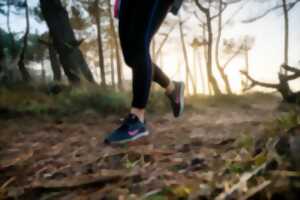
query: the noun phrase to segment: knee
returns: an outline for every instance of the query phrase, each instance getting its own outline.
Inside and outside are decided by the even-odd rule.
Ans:
[[[147,52],[139,51],[132,51],[130,52],[126,52],[124,55],[124,59],[126,64],[131,68],[135,68],[140,65],[144,65],[148,63],[148,61],[150,58],[149,54]]]

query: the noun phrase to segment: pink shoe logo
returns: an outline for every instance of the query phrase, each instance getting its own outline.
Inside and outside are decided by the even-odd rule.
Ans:
[[[135,131],[128,131],[128,134],[131,136],[135,136],[138,132],[138,130],[133,130]]]

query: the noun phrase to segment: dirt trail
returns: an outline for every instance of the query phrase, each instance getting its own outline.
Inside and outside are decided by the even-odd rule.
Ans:
[[[41,119],[31,118],[13,119],[0,121],[0,186],[9,179],[13,177],[12,182],[6,187],[6,191],[9,196],[20,196],[24,199],[100,199],[105,197],[109,199],[140,199],[151,192],[158,191],[167,187],[182,186],[192,194],[213,180],[222,189],[225,179],[234,179],[235,175],[228,173],[228,162],[239,159],[249,154],[237,146],[237,140],[244,135],[255,137],[263,133],[265,122],[274,120],[278,115],[278,99],[259,100],[250,104],[214,105],[208,106],[192,111],[187,111],[181,119],[175,119],[169,114],[160,116],[152,115],[148,117],[149,126],[152,133],[150,137],[138,144],[113,147],[102,145],[104,135],[118,125],[119,121],[118,117],[114,116],[107,118],[100,117],[91,111],[76,117],[59,119],[45,118]]]

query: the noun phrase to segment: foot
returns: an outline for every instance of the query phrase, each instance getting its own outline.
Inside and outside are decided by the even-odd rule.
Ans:
[[[179,117],[182,113],[184,109],[184,83],[182,82],[175,82],[174,80],[174,91],[169,94],[166,93],[166,94],[170,101],[174,116],[175,117]]]
[[[146,127],[145,123],[143,123],[139,120],[137,116],[133,114],[129,114],[120,127],[108,135],[104,141],[105,144],[122,144],[137,140],[138,139],[145,136],[149,135],[149,132]]]

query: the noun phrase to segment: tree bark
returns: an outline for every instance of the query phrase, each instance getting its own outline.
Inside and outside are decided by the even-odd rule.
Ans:
[[[209,11],[206,15],[207,21],[208,30],[207,28],[208,34],[208,57],[207,64],[208,78],[212,87],[214,91],[215,95],[221,95],[222,93],[214,76],[213,77],[212,66],[212,52],[213,38],[211,22],[210,16],[210,12]]]
[[[46,72],[44,64],[44,59],[41,59],[41,77],[42,83],[46,83]]]
[[[110,0],[108,0],[109,8],[109,14],[110,26],[113,39],[115,49],[116,61],[117,72],[118,82],[118,87],[120,91],[122,91],[124,90],[123,81],[122,64],[120,52],[120,46],[118,40],[118,36],[115,29],[113,18],[113,13],[112,15]]]
[[[111,77],[112,85],[114,89],[116,88],[115,77],[115,71],[114,67],[115,69],[114,62],[114,54],[112,46],[111,49],[110,62],[111,60],[110,64],[111,62]]]
[[[223,80],[225,85],[225,87],[227,94],[232,94],[232,91],[227,74],[225,72],[225,68],[223,67],[222,66],[220,62],[219,56],[220,42],[222,34],[222,9],[223,1],[221,0],[219,0],[218,21],[218,30],[216,44],[215,51],[215,55],[216,65]]]
[[[289,60],[288,56],[289,52],[289,22],[288,11],[287,4],[286,0],[282,0],[283,5],[284,21],[284,64],[287,65],[288,65]],[[287,72],[285,69],[285,74],[287,74]]]
[[[10,19],[10,8],[11,0],[7,0],[7,22],[6,20],[7,25],[7,29],[9,34],[11,34]]]
[[[4,47],[2,43],[0,41],[0,81],[2,81],[2,76],[6,74],[4,74],[5,72],[5,67],[6,69],[5,62],[5,58]]]
[[[196,83],[195,87],[197,88],[195,88],[197,93],[198,89],[198,87],[196,86],[198,86],[197,82],[198,84],[197,79],[198,81],[197,66],[197,61],[196,54],[197,56],[196,49],[197,48],[193,48],[193,66],[194,78]]]
[[[25,7],[26,23],[26,27],[25,34],[23,38],[23,46],[18,63],[19,69],[20,70],[23,81],[28,82],[31,80],[31,77],[28,71],[25,66],[25,54],[27,50],[28,44],[28,37],[30,28],[29,15],[29,11],[28,7],[27,0],[25,0]]]
[[[61,68],[57,55],[57,53],[53,45],[49,44],[48,47],[49,53],[49,57],[50,61],[53,74],[53,77],[54,81],[59,81],[57,82],[61,81]]]
[[[202,27],[202,31],[203,43],[202,47],[203,55],[204,62],[207,67],[208,54],[207,53],[207,40],[206,33],[207,33],[206,29],[206,25],[204,24]],[[206,94],[206,87],[207,86],[208,95],[211,95],[212,93],[210,88],[210,84],[207,76],[208,73],[206,71],[206,77],[205,77],[205,72],[202,73],[203,77],[203,81],[204,80],[204,76],[207,84],[206,86],[204,85],[204,94]],[[199,69],[201,70],[200,72],[203,70]],[[201,59],[201,54],[200,57]],[[207,71],[207,68],[206,69]]]
[[[199,0],[195,0],[196,5],[205,15],[206,19],[208,36],[207,53],[207,74],[209,82],[209,87],[212,87],[213,90],[215,95],[221,95],[222,93],[216,80],[213,74],[212,67],[212,53],[213,47],[212,49],[213,42],[212,23],[212,19],[210,13],[210,9],[208,8],[203,7],[199,2]]]
[[[179,26],[180,34],[181,41],[182,47],[184,58],[186,69],[186,77],[187,91],[189,91],[189,76],[192,84],[193,92],[195,95],[197,91],[196,90],[196,85],[194,81],[193,77],[191,73],[188,59],[187,50],[184,38],[183,29],[183,24],[181,23],[184,23],[180,20]]]
[[[72,84],[80,84],[81,73],[89,82],[95,83],[93,76],[79,48],[80,43],[76,40],[74,32],[71,26],[68,14],[66,10],[62,5],[61,0],[40,0],[41,9],[44,17],[49,28],[50,34],[53,40],[53,44],[59,55],[60,61],[62,65],[66,75]]]
[[[101,19],[101,15],[99,7],[99,0],[95,0],[94,4],[95,12],[95,17],[97,33],[98,52],[99,61],[99,65],[101,74],[101,82],[102,86],[106,87],[107,86],[105,72],[104,60],[103,51],[103,44],[102,40]]]
[[[247,48],[244,50],[245,58],[245,62],[246,70],[245,68],[247,74],[248,72],[249,74],[249,66],[250,68],[249,63],[249,51]],[[245,84],[246,88],[249,84],[249,83],[248,79],[246,79]]]

